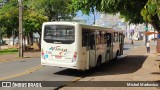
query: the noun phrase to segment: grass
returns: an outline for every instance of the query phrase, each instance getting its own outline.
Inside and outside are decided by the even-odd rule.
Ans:
[[[14,48],[12,48],[8,49],[0,50],[0,55],[7,54],[13,54],[18,52],[18,49]]]

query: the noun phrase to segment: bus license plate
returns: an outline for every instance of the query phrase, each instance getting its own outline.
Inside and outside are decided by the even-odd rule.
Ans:
[[[62,56],[58,55],[57,56],[56,54],[55,59],[62,59]]]

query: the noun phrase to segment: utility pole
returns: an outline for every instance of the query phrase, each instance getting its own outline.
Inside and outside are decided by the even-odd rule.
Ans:
[[[24,0],[18,0],[19,6],[19,57],[23,57],[23,3],[22,5],[23,1]]]
[[[94,14],[94,19],[93,23],[95,26],[95,11],[94,9],[93,16]]]

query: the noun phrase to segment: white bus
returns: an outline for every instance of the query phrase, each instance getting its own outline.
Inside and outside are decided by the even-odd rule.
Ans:
[[[123,46],[124,36],[122,32],[114,30],[110,28],[99,27],[97,26],[93,26],[81,24],[74,22],[45,22],[42,27],[42,31],[41,48],[41,65],[54,66],[70,68],[80,70],[87,70],[93,67],[95,67],[99,68],[102,63],[107,62],[108,62],[113,59],[122,54],[123,54]]]

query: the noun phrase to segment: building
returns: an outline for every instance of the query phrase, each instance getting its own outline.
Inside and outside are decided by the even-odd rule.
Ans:
[[[126,22],[125,24],[124,19],[120,18],[120,15],[118,14],[114,15],[106,14],[100,14],[100,19],[99,19],[96,21],[96,25],[100,26],[104,26],[105,27],[118,29],[125,30],[126,28]]]

